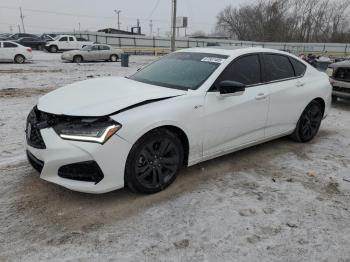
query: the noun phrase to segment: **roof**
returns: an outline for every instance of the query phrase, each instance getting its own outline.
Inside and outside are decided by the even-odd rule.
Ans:
[[[222,55],[232,56],[236,56],[245,54],[250,53],[258,53],[267,52],[284,54],[286,55],[293,56],[292,54],[274,49],[271,49],[259,47],[237,47],[233,47],[229,49],[225,48],[216,48],[218,47],[212,48],[204,48],[198,47],[200,48],[194,48],[184,49],[177,52],[189,52],[208,53]]]
[[[350,68],[350,62],[348,59],[347,61],[343,61],[331,64],[331,67],[336,68],[342,67],[346,68]]]

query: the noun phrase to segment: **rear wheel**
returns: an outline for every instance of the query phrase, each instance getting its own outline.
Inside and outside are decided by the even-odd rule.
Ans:
[[[78,55],[73,57],[73,62],[77,63],[81,63],[83,60],[82,56]]]
[[[118,56],[116,55],[111,55],[110,57],[110,61],[113,62],[117,62],[118,60]]]
[[[184,153],[182,145],[178,137],[174,134],[164,129],[158,129],[148,133],[138,140],[132,148],[129,154],[126,165],[125,180],[126,185],[132,190],[137,192],[149,194],[158,192],[166,188],[175,180],[178,173],[183,164]]]
[[[37,45],[36,49],[41,51],[42,49],[43,51],[44,46],[40,44],[38,45]]]
[[[14,59],[15,63],[21,64],[25,62],[25,57],[22,55],[16,55]]]
[[[323,116],[323,109],[321,105],[316,101],[312,101],[305,109],[300,118],[297,125],[295,130],[291,136],[292,139],[299,142],[309,142],[315,137],[319,130]]]

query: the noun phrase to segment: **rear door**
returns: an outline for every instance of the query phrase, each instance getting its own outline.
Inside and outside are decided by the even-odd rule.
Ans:
[[[265,135],[264,130],[266,122],[268,110],[268,102],[267,89],[262,83],[260,54],[249,54],[236,59],[227,67],[216,81],[213,88],[207,93],[205,105],[205,124],[203,148],[204,157],[208,156],[219,155],[223,153],[247,144],[264,139]],[[215,87],[216,84],[226,80],[235,81],[245,84],[246,88],[243,94],[223,97]]]
[[[263,59],[264,79],[267,85],[270,101],[268,118],[266,128],[266,137],[272,137],[291,132],[295,127],[299,117],[300,117],[300,111],[305,105],[305,93],[304,89],[306,84],[303,78],[306,70],[306,66],[292,57],[283,54],[265,53]]]
[[[3,42],[3,56],[5,60],[10,60],[12,61],[17,53],[16,50],[17,52],[18,45],[14,43],[8,42]]]

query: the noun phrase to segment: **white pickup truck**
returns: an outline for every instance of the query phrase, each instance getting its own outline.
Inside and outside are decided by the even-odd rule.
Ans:
[[[59,35],[52,41],[47,42],[46,46],[44,47],[50,52],[55,53],[59,51],[76,50],[83,48],[85,46],[94,44],[92,43],[94,42],[84,40],[82,41],[79,40],[83,40],[78,38],[78,40],[75,36],[69,35]]]

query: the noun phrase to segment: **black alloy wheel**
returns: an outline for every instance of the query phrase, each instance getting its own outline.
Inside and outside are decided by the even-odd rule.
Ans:
[[[309,142],[315,137],[319,130],[323,116],[323,109],[319,102],[313,101],[306,107],[306,108],[300,118],[296,128],[292,136],[293,139],[299,142]]]
[[[176,135],[166,130],[159,129],[143,136],[134,146],[130,152],[127,163],[125,178],[127,186],[134,191],[137,191],[143,193],[155,193],[161,191],[172,183],[175,179],[179,171],[183,164],[183,148],[180,140]]]

